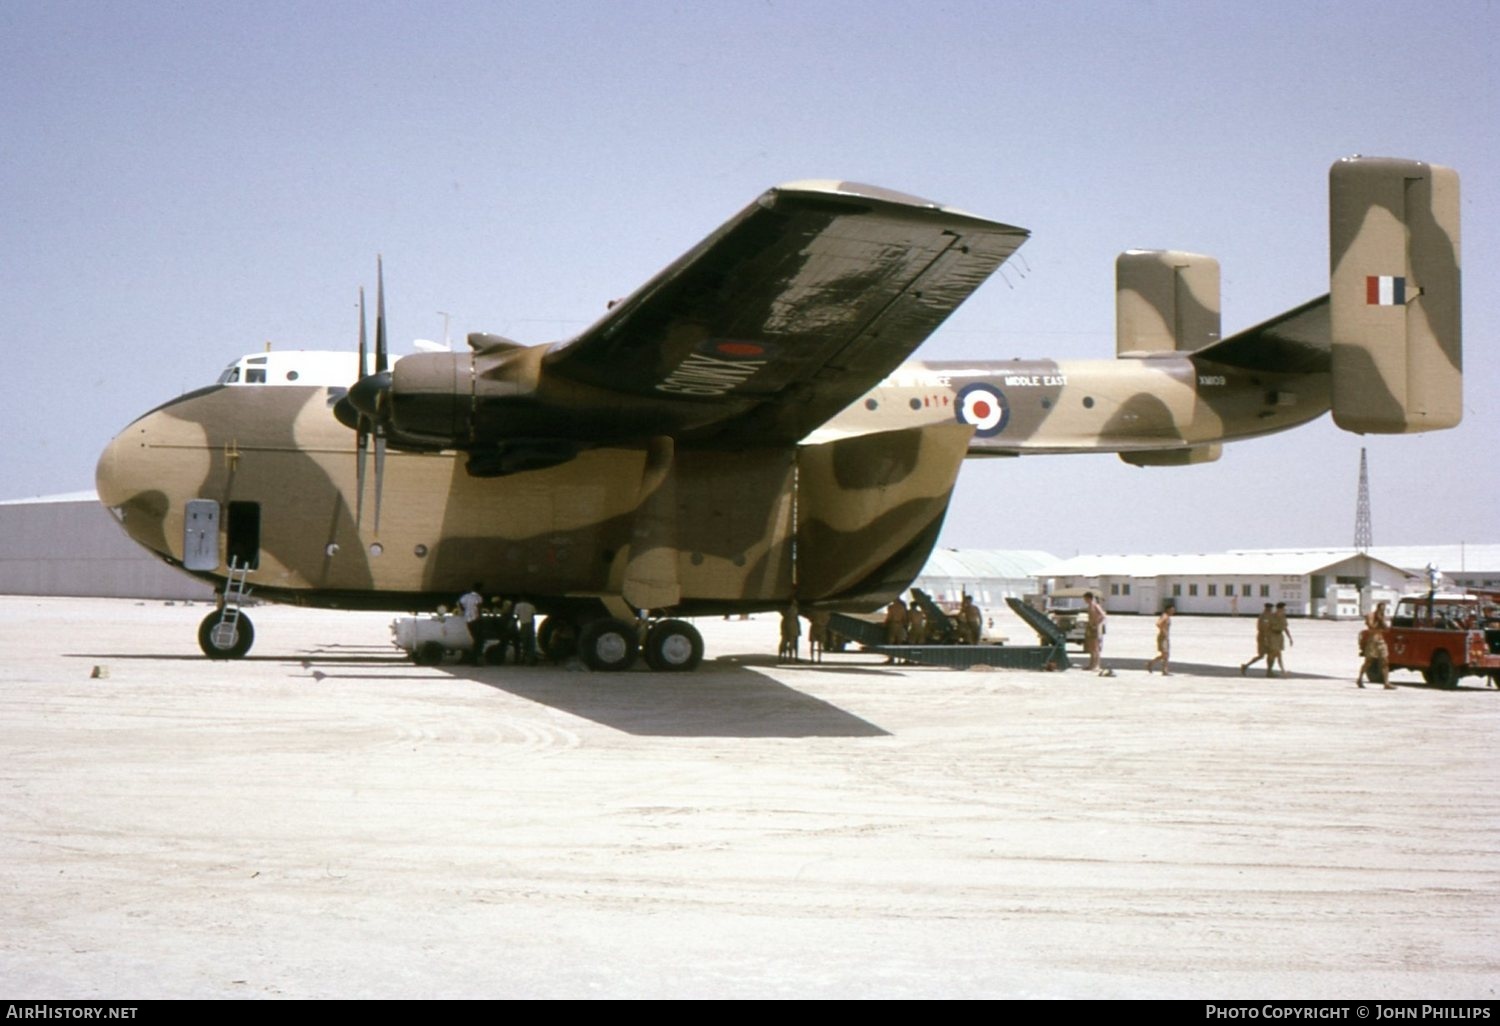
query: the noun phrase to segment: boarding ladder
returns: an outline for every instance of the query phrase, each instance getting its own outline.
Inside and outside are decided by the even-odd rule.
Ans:
[[[236,557],[231,557],[229,569],[222,594],[221,616],[211,635],[213,645],[224,650],[232,648],[237,640],[241,606],[252,590],[247,584],[247,577],[252,568],[248,562],[241,564]]]

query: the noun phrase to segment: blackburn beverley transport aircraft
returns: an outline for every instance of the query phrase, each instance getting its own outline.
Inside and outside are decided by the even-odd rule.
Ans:
[[[217,588],[222,600],[198,630],[208,657],[242,657],[254,636],[238,600],[248,586],[263,598],[326,608],[431,610],[481,580],[490,594],[529,599],[547,618],[539,638],[556,653],[569,639],[592,669],[624,670],[642,653],[656,670],[691,670],[704,651],[690,616],[778,609],[868,610],[888,601],[914,579],[933,547],[964,457],[1115,451],[1130,464],[1172,467],[1217,459],[1221,443],[1293,428],[1331,410],[1337,425],[1355,432],[1415,432],[1455,426],[1461,413],[1459,177],[1450,169],[1408,160],[1350,157],[1330,169],[1330,292],[1227,339],[1220,336],[1218,263],[1211,257],[1175,251],[1127,251],[1117,261],[1117,352],[1113,360],[908,361],[915,348],[1028,238],[1027,231],[904,194],[845,182],[808,180],[771,189],[572,340],[530,347],[486,333],[468,336],[468,352],[420,352],[389,360],[382,284],[377,295],[373,353],[366,352],[362,297],[359,352],[269,352],[240,358],[217,381],[145,413],[110,443],[97,464],[98,495],[135,541]]]

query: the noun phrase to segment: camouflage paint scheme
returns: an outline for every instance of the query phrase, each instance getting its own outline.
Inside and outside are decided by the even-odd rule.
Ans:
[[[98,492],[134,539],[175,565],[184,562],[184,505],[193,498],[260,505],[256,593],[283,601],[339,607],[429,610],[482,580],[490,593],[531,597],[543,611],[583,618],[623,606],[684,615],[777,608],[795,597],[804,608],[872,609],[906,587],[931,552],[963,457],[1110,451],[1137,465],[1173,465],[1216,459],[1221,443],[1292,428],[1333,409],[1363,430],[1419,430],[1456,423],[1459,400],[1457,175],[1413,161],[1350,159],[1333,168],[1332,293],[1228,339],[1219,338],[1218,263],[1193,253],[1131,251],[1117,265],[1120,340],[1113,361],[901,362],[1026,236],[1026,232],[898,194],[841,183],[804,183],[771,191],[578,338],[564,345],[525,347],[491,336],[471,336],[469,353],[417,353],[368,386],[391,435],[378,537],[367,509],[358,525],[355,433],[335,413],[359,371],[351,354],[338,372],[288,381],[274,372],[309,354],[268,354],[265,384],[225,383],[190,393],[143,416],[112,442],[98,462]],[[1410,298],[1402,305],[1372,302],[1370,278],[1403,277]],[[1393,195],[1406,199],[1396,229],[1391,227]],[[224,566],[198,575],[222,580]]]

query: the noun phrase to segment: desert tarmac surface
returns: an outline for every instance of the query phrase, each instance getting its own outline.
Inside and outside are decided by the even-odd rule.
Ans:
[[[240,663],[201,659],[194,638],[205,604],[0,597],[0,917],[0,991],[10,998],[935,997],[1494,999],[1500,978],[1500,775],[1494,764],[1500,694],[1475,677],[1446,692],[1399,672],[1396,691],[1354,688],[1356,623],[1293,621],[1285,680],[1237,669],[1254,650],[1254,619],[1177,618],[1172,677],[1146,674],[1153,630],[1149,617],[1111,617],[1104,655],[1118,675],[897,668],[869,656],[833,656],[820,665],[775,666],[776,617],[700,621],[709,656],[696,674],[413,665],[388,644],[390,616],[256,607],[257,647]],[[1002,628],[1018,644],[1032,639],[1007,612]]]

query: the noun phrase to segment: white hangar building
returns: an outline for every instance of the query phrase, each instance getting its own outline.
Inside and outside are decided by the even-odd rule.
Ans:
[[[181,599],[213,599],[213,589],[158,560],[130,539],[92,491],[40,498],[0,502],[0,594]]]
[[[1003,550],[938,548],[934,550],[913,586],[922,589],[939,602],[957,604],[965,593],[971,595],[979,606],[986,608],[1002,605],[1006,597],[1020,597],[1038,591],[1037,576],[1039,570],[1056,562],[1056,556],[1037,550]]]
[[[1482,587],[1487,579],[1500,583],[1500,546],[1443,546],[1373,547],[1364,555],[1352,549],[1246,550],[1206,554],[1076,556],[1044,568],[1038,575],[1054,589],[1087,588],[1096,591],[1110,612],[1155,614],[1170,600],[1180,613],[1192,615],[1256,615],[1266,603],[1285,602],[1289,615],[1338,618],[1359,617],[1377,601],[1428,587],[1428,565],[1439,569],[1447,585]]]

